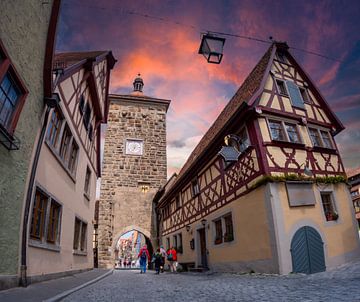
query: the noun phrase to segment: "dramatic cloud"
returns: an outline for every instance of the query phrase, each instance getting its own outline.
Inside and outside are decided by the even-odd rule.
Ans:
[[[262,1],[258,0],[232,1],[213,1],[209,0],[189,1],[184,0],[150,1],[123,1],[109,0],[105,1],[63,0],[58,39],[57,50],[88,50],[111,49],[118,61],[112,73],[110,89],[112,93],[128,94],[131,90],[134,77],[140,72],[145,82],[144,93],[150,96],[172,100],[167,117],[168,162],[168,176],[179,170],[201,137],[207,130],[266,50],[269,44],[256,42],[251,40],[228,37],[225,44],[223,62],[219,65],[207,64],[204,58],[197,54],[200,41],[200,33],[208,30],[234,33],[238,35],[255,37],[267,40],[270,35],[280,41],[287,41],[293,54],[308,73],[347,128],[336,138],[346,166],[360,165],[360,153],[359,122],[360,106],[359,102],[360,90],[360,45],[358,31],[360,24],[360,5],[358,1],[302,1]],[[308,49],[342,61],[333,61],[305,53],[298,49]]]

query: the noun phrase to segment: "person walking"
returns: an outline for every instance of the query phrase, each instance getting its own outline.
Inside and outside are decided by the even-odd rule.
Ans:
[[[160,250],[162,261],[160,268],[162,274],[164,272],[165,260],[167,256],[167,253],[163,246],[160,246]]]
[[[138,257],[140,261],[140,266],[141,272],[139,273],[146,273],[147,261],[150,261],[150,255],[147,248],[147,247],[146,243],[140,250]]]
[[[156,274],[159,274],[160,273],[160,269],[162,262],[162,256],[160,250],[160,249],[159,247],[153,257],[153,259],[155,267]]]
[[[171,247],[167,253],[167,260],[169,261],[170,269],[171,272],[176,272],[177,260],[177,253],[174,247]]]

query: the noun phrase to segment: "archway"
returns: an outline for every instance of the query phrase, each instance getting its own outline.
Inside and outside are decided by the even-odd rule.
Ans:
[[[112,249],[113,253],[113,259],[115,264],[115,268],[120,269],[138,269],[139,267],[138,255],[141,249],[146,243],[150,256],[153,254],[154,249],[150,239],[142,232],[134,228],[133,229],[127,230],[120,235],[116,236],[117,240],[114,241],[114,245]],[[152,268],[151,261],[149,264],[149,268]]]
[[[291,254],[292,258],[293,272],[303,273],[310,274],[320,272],[326,270],[324,253],[323,242],[319,233],[313,228],[309,226],[305,226],[296,231],[291,242]]]

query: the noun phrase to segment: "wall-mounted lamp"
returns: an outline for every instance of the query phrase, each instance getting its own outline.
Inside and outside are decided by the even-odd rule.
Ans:
[[[311,177],[313,176],[313,173],[308,166],[308,164],[306,163],[304,163],[300,165],[300,169],[303,165],[304,166],[304,170],[303,172],[306,176]]]
[[[207,222],[207,220],[206,219],[202,219],[201,222],[202,225],[205,226]]]
[[[186,225],[186,231],[189,232],[191,228],[191,226],[190,225]]]
[[[223,56],[223,47],[225,42],[225,38],[217,37],[210,33],[207,33],[202,35],[202,39],[200,47],[198,53],[203,55],[207,59],[208,63],[220,64],[221,61]]]

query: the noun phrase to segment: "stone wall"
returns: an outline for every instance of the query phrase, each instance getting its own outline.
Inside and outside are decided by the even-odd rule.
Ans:
[[[149,238],[154,246],[156,243],[156,221],[154,207],[152,200],[158,189],[165,184],[167,171],[166,156],[166,115],[167,105],[152,102],[150,98],[146,101],[136,102],[136,98],[131,100],[119,97],[111,100],[105,143],[103,167],[101,183],[101,193],[99,207],[99,267],[112,267],[114,259],[114,246],[119,237],[128,230],[136,229]],[[142,156],[125,154],[125,140],[130,139],[143,139],[144,150]],[[143,185],[149,186],[145,193],[141,190]]]
[[[35,140],[39,132],[44,105],[43,100],[43,72],[46,42],[51,10],[53,1],[46,1],[47,5],[41,3],[45,1],[31,0],[14,0],[10,1],[0,1],[0,38],[11,60],[29,92],[23,108],[14,134],[18,137],[21,143],[19,151],[9,151],[0,144],[0,255],[0,275],[16,275],[19,267],[19,243],[21,231],[21,222],[26,183]]]

